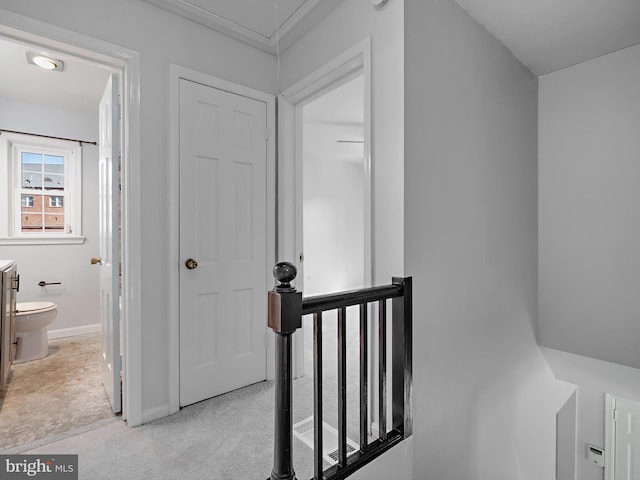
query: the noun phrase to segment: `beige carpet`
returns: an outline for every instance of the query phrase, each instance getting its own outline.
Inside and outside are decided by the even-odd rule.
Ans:
[[[14,365],[9,383],[0,393],[0,450],[11,448],[72,430],[114,416],[101,383],[99,362],[100,334],[90,334],[49,341],[49,356],[42,359]]]

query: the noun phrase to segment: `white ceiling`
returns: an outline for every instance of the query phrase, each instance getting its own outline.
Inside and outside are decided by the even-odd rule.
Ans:
[[[454,0],[508,48],[535,74],[544,74],[640,43],[640,0]],[[282,51],[336,7],[342,0],[147,0],[268,51],[275,52],[276,26],[274,5],[277,1],[280,46]],[[109,73],[103,69],[66,58],[65,72],[44,71],[26,63],[26,46],[0,39],[0,60],[3,64],[0,79],[0,97],[26,101],[81,111],[95,111]]]
[[[57,55],[53,57],[64,60],[65,64],[62,72],[48,71],[27,63],[26,58],[26,51],[32,51],[43,54],[50,53],[37,49],[32,49],[27,46],[0,38],[0,62],[2,69],[0,76],[0,98],[26,102],[77,111],[86,112],[97,112],[100,99],[109,75],[109,71]]]
[[[147,1],[245,42],[272,53],[276,53],[276,43],[279,43],[279,50],[283,51],[339,4],[343,0],[145,0]]]
[[[454,0],[502,43],[525,65],[535,74],[540,75],[554,71],[640,43],[640,0]]]
[[[454,0],[509,49],[524,64],[536,75],[544,74],[640,43],[640,0]],[[275,52],[276,38],[276,15],[273,5],[277,4],[280,46],[282,52],[343,0],[146,0],[155,4],[270,52]]]

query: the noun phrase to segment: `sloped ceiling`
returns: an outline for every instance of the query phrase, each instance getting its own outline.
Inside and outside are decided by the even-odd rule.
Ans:
[[[465,10],[499,40],[526,66],[535,74],[539,75],[548,73],[610,53],[640,43],[640,0],[454,0]]]

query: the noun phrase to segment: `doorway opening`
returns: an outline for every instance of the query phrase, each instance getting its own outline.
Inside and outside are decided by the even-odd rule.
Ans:
[[[303,290],[305,296],[311,296],[366,287],[365,224],[365,186],[366,180],[364,146],[364,77],[361,72],[355,72],[356,76],[302,106],[302,196]]]
[[[287,90],[279,98],[279,236],[279,259],[293,261],[297,268],[296,287],[305,297],[372,286],[372,186],[371,52],[370,39],[365,39]],[[303,414],[309,406],[308,398],[312,398],[312,375],[313,337],[312,317],[303,317],[302,328],[293,335],[293,376],[298,379],[294,385],[295,411]],[[355,402],[346,408],[354,409],[359,400],[359,326],[357,309],[347,308],[347,397]],[[336,398],[337,384],[336,351],[337,320],[330,315],[323,316],[323,392],[330,398]],[[377,350],[370,329],[367,340],[371,354],[369,358],[369,389],[375,388]],[[337,424],[337,410],[328,404],[322,419],[333,429]],[[346,416],[352,419],[358,418],[355,410]],[[370,413],[375,408],[370,400]]]
[[[17,301],[38,300],[47,296],[61,307],[58,325],[52,322],[49,347],[51,354],[43,359],[17,365],[34,369],[39,361],[44,369],[46,361],[60,360],[59,371],[49,373],[52,378],[67,375],[70,369],[78,366],[78,350],[93,358],[94,365],[82,367],[100,377],[100,362],[109,364],[118,377],[105,389],[116,388],[118,395],[106,402],[105,416],[113,419],[114,412],[122,412],[122,418],[133,426],[141,423],[141,409],[139,377],[139,354],[128,355],[129,351],[139,351],[139,314],[130,323],[124,313],[140,311],[138,301],[131,293],[139,277],[138,259],[131,254],[138,251],[139,235],[137,228],[131,228],[131,216],[137,212],[131,205],[138,192],[130,188],[133,180],[137,181],[132,157],[139,147],[138,106],[129,93],[137,91],[139,64],[137,53],[0,9],[0,43],[19,48],[23,57],[26,50],[36,50],[67,62],[69,67],[85,72],[79,81],[92,85],[99,85],[91,95],[96,96],[95,107],[74,115],[79,105],[50,104],[36,100],[36,90],[26,91],[26,98],[12,92],[13,98],[7,99],[10,88],[0,87],[0,100],[10,102],[13,113],[18,112],[21,123],[12,130],[81,140],[83,153],[82,196],[83,230],[73,232],[77,238],[65,244],[54,241],[28,245],[29,252],[23,251],[28,246],[9,238],[2,238],[3,248],[7,255],[16,257],[18,268],[28,274],[22,276],[24,297]],[[122,93],[117,104],[124,107],[113,116],[118,148],[113,154],[115,165],[115,189],[122,192],[110,204],[117,217],[112,234],[106,240],[122,247],[122,255],[118,255],[113,269],[118,280],[114,301],[116,306],[109,321],[118,328],[105,331],[100,319],[98,270],[89,258],[100,255],[98,223],[103,223],[98,207],[99,150],[101,146],[98,132],[99,102],[109,78],[114,78]],[[29,442],[79,427],[78,423],[61,421],[58,430],[43,430],[24,439]],[[106,347],[114,351],[114,347],[129,361],[125,371],[103,354]],[[37,250],[46,257],[58,276],[42,270],[43,262],[32,262]],[[92,124],[92,130],[69,136],[64,133],[67,123],[78,130],[80,123]],[[15,86],[34,85],[7,74],[2,78]],[[67,410],[77,409],[83,403],[77,398],[66,403]],[[79,270],[55,285],[71,267]],[[98,380],[97,390],[104,400],[106,391]],[[119,407],[121,384],[124,388],[123,405]],[[5,117],[0,128],[11,129]],[[82,314],[76,311],[79,303],[83,303]],[[79,101],[90,102],[92,97],[82,97]],[[39,401],[42,411],[47,397]],[[54,285],[40,286],[41,280]],[[0,415],[9,415],[8,410],[2,409]],[[70,77],[58,77],[63,83]],[[22,430],[32,428],[27,423]],[[37,113],[47,112],[46,118]],[[47,382],[42,382],[46,393]],[[14,372],[13,381],[19,374]]]
[[[279,97],[278,236],[278,259],[293,261],[298,270],[295,287],[306,296],[344,289],[370,287],[373,275],[372,254],[372,166],[374,154],[372,147],[371,88],[371,38],[366,38],[288,89]],[[309,335],[303,321],[303,329],[293,335],[293,374],[295,379],[311,371],[305,369],[305,335]]]

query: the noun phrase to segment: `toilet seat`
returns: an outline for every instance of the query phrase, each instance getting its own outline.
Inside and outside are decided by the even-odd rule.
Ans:
[[[57,305],[51,302],[35,301],[31,302],[16,303],[15,329],[16,343],[16,349],[15,356],[13,360],[14,364],[42,358],[48,355],[48,325],[54,321],[57,315]]]
[[[16,311],[17,315],[30,313],[29,314],[49,311],[56,308],[56,304],[51,302],[41,301],[36,301],[32,302],[25,302],[16,304]]]

